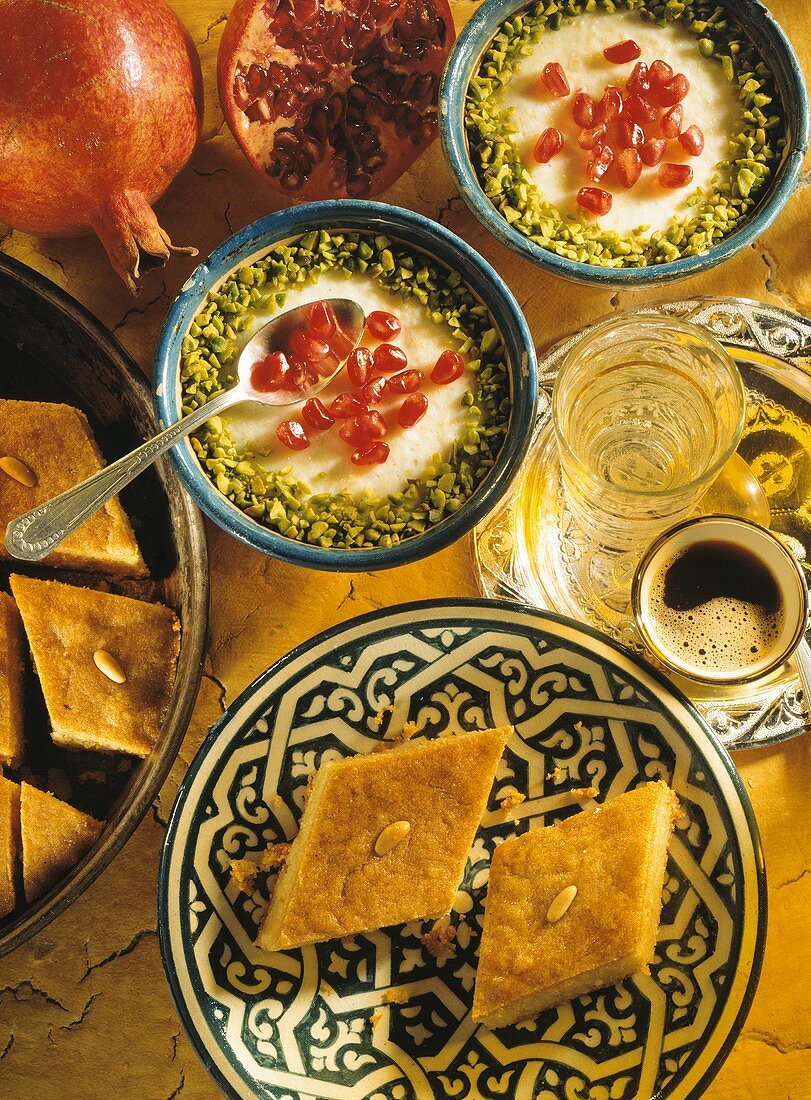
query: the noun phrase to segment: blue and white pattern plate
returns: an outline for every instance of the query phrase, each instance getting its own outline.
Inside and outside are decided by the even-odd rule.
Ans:
[[[166,975],[181,1018],[204,1063],[228,1096],[283,1100],[640,1100],[697,1098],[718,1070],[745,1018],[759,975],[766,924],[765,877],[757,829],[748,799],[729,757],[689,704],[653,671],[599,635],[566,619],[489,600],[452,600],[399,606],[344,623],[298,648],[257,678],[214,727],[191,766],[172,813],[159,872],[159,931]],[[381,738],[394,736],[409,721],[422,733],[515,725],[450,918],[459,933],[455,956],[438,961],[423,948],[419,922],[288,952],[263,953],[252,943],[265,902],[260,890],[250,898],[230,883],[229,862],[295,835],[309,777],[326,757],[370,751]],[[492,1032],[472,1024],[470,1012],[490,855],[497,840],[578,812],[569,791],[594,785],[602,802],[648,780],[661,778],[673,786],[686,813],[671,841],[658,946],[651,972],[547,1011],[534,1021]],[[509,818],[498,803],[511,788],[529,795]]]

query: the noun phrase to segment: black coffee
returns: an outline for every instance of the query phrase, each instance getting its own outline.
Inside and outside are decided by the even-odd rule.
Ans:
[[[723,540],[709,540],[687,547],[661,566],[651,584],[648,606],[661,645],[687,666],[726,676],[748,668],[766,658],[780,638],[785,619],[782,593],[777,580],[762,559],[734,542]]]
[[[714,599],[726,598],[754,605],[770,616],[779,611],[782,599],[776,579],[762,559],[747,549],[729,541],[713,540],[689,546],[670,564],[665,567],[664,586],[664,602],[666,607],[676,611],[691,610]]]

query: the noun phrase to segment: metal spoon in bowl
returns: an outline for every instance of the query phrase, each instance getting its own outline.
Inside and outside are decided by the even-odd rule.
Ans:
[[[276,407],[295,404],[321,391],[342,368],[362,337],[365,325],[365,314],[357,302],[347,299],[327,299],[296,307],[279,315],[260,328],[244,347],[239,357],[235,384],[130,453],[79,484],[10,522],[6,531],[5,546],[14,558],[30,561],[42,560],[71,533],[171,447],[192,432],[211,417],[238,403],[253,401]],[[272,353],[296,354],[296,340],[300,344],[304,332],[304,346],[310,353],[307,371],[284,372],[258,366]],[[307,334],[315,340],[307,346]]]

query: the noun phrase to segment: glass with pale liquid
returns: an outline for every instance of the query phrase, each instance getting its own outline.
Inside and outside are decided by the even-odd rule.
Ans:
[[[594,329],[570,349],[556,379],[552,401],[552,416],[560,455],[565,536],[571,556],[589,591],[616,611],[629,607],[631,577],[642,552],[664,529],[695,513],[703,496],[737,447],[745,421],[745,392],[738,368],[728,353],[706,331],[675,319],[645,315],[608,320]]]

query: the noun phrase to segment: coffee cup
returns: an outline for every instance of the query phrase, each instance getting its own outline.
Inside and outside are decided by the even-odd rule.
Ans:
[[[695,681],[714,684],[747,683],[767,675],[789,659],[803,640],[808,617],[809,595],[803,569],[779,537],[760,525],[737,517],[713,515],[687,520],[666,530],[652,543],[638,564],[631,587],[631,604],[638,629],[653,655],[670,670]]]

